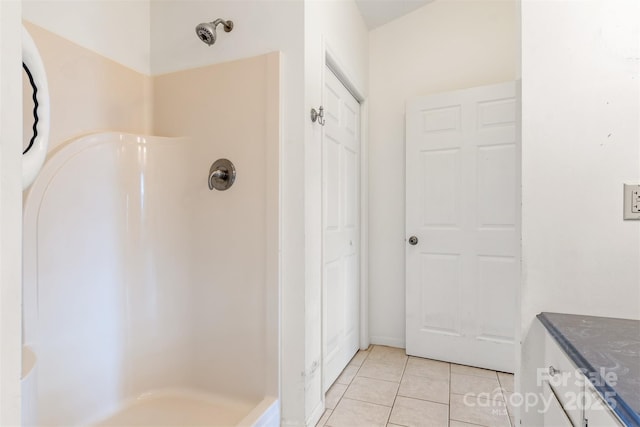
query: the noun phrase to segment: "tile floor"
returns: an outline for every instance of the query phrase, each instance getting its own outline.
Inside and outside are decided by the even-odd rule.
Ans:
[[[326,411],[316,426],[345,427],[404,426],[463,427],[483,426],[496,427],[513,427],[512,409],[507,403],[513,390],[513,375],[426,359],[406,356],[403,349],[372,345],[367,351],[359,351],[326,394]]]

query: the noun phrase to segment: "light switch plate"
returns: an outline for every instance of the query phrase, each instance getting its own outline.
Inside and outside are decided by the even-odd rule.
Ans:
[[[623,218],[626,220],[640,220],[640,185],[634,184],[624,184],[624,214]]]

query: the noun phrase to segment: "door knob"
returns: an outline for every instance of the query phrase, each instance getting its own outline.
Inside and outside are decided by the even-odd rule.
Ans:
[[[416,245],[418,242],[418,238],[415,236],[411,236],[408,240],[409,244],[412,245]]]

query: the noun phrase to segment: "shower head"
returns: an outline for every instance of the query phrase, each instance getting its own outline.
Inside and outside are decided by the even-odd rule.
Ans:
[[[197,35],[203,42],[210,46],[214,44],[217,38],[216,33],[216,28],[219,24],[223,24],[225,32],[230,32],[233,28],[233,22],[230,20],[227,21],[220,19],[215,20],[215,21],[207,23],[202,23],[198,25],[195,30]]]

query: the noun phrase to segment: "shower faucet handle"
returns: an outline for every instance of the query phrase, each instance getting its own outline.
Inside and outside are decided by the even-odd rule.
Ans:
[[[228,177],[229,175],[227,171],[222,169],[215,170],[212,174],[211,172],[210,180],[214,179],[217,180],[225,181]]]
[[[208,180],[208,185],[210,190],[217,189],[215,190],[224,191],[231,187],[235,181],[236,173],[235,167],[232,162],[227,159],[218,159],[211,165]]]

